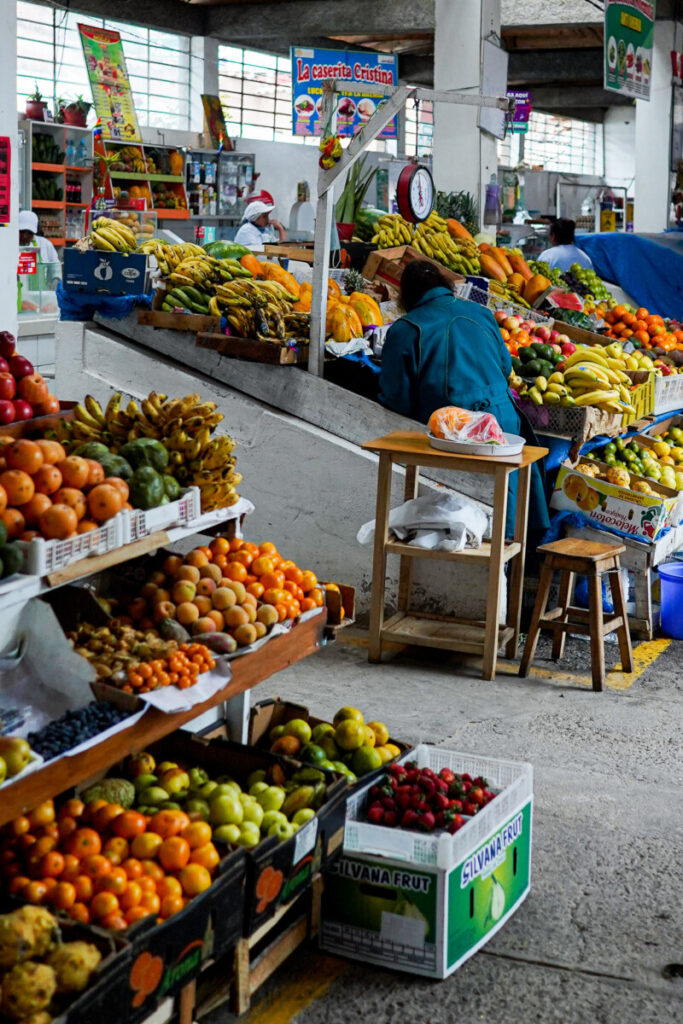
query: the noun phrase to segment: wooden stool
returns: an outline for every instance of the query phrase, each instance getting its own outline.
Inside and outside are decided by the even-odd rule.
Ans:
[[[538,548],[546,557],[544,563],[537,597],[518,675],[525,678],[535,653],[540,629],[548,629],[554,631],[552,657],[556,661],[563,657],[566,632],[590,635],[592,677],[594,691],[603,691],[605,676],[603,637],[611,632],[617,630],[623,672],[633,672],[632,650],[625,602],[619,570],[619,556],[625,550],[624,546],[586,541],[575,538],[567,538]],[[588,582],[589,606],[588,611],[570,606],[575,574],[586,575]],[[615,616],[607,618],[603,615],[602,594],[602,576],[605,572],[608,576]],[[558,607],[547,613],[546,608],[554,570],[559,570],[561,575]]]

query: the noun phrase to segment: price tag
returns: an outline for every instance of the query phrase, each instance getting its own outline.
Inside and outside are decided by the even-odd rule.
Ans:
[[[19,254],[17,270],[17,274],[37,274],[37,252],[20,252]]]
[[[317,837],[319,820],[316,816],[299,829],[295,835],[294,864],[299,863],[301,859],[315,847]]]

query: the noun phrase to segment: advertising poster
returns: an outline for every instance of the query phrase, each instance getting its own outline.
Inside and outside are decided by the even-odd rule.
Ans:
[[[224,114],[223,106],[218,96],[202,93],[201,97],[204,111],[205,129],[209,135],[212,147],[218,149],[221,145],[226,151],[232,149],[232,144],[229,139]]]
[[[3,135],[0,139],[0,224],[8,224],[10,220],[11,173],[10,169],[11,159],[11,151],[10,138]]]
[[[604,59],[604,89],[649,101],[652,65],[654,27],[656,12],[656,0],[605,0]]]
[[[78,24],[90,83],[94,106],[102,127],[102,138],[106,140],[133,142],[142,142],[121,41],[120,33],[95,27]]]
[[[515,100],[515,110],[512,116],[511,129],[514,134],[522,134],[527,133],[529,125],[529,119],[532,109],[531,93],[527,91],[507,90],[507,97]]]
[[[398,85],[398,63],[396,55],[364,51],[335,50],[291,47],[293,97],[293,134],[320,136],[326,126],[321,123],[323,96],[323,80],[334,79],[340,82],[337,110],[337,134],[346,137],[355,135],[371,117],[382,101],[376,92],[372,96],[372,87]],[[397,138],[397,122],[394,118],[379,135],[379,139]]]

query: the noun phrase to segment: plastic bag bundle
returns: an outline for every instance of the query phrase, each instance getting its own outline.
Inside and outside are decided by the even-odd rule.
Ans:
[[[435,410],[430,417],[428,424],[429,430],[433,436],[446,440],[472,443],[491,444],[505,444],[504,435],[495,417],[489,413],[472,411],[453,406],[448,406]]]

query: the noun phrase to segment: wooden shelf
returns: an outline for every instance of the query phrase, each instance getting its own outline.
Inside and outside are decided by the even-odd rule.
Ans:
[[[63,173],[66,167],[62,164],[57,164],[36,162],[32,162],[32,171],[39,171],[55,173]]]
[[[75,166],[66,166],[65,170],[72,173],[84,173],[82,174],[92,173],[93,167]]]
[[[414,612],[408,613],[399,612],[387,619],[381,632],[382,641],[409,645],[433,647],[452,651],[483,655],[485,647],[485,636],[486,626],[484,622],[479,622],[438,617]],[[500,647],[507,643],[514,634],[513,628],[501,626],[498,633],[498,643]]]
[[[65,201],[32,200],[32,207],[39,209],[61,209],[65,208]]]
[[[111,171],[109,176],[113,179],[122,179],[140,181],[160,182],[185,183],[185,178],[182,176],[152,172],[147,173],[120,171]]]
[[[489,561],[491,554],[491,547],[490,542],[483,542],[480,548],[468,548],[461,551],[452,552],[441,550],[420,548],[412,545],[389,540],[385,546],[387,553],[408,557],[423,558],[450,561],[466,561],[471,560],[476,562]],[[515,557],[521,551],[521,545],[515,541],[505,545],[503,558],[505,562]]]
[[[119,760],[144,749],[157,740],[176,731],[195,718],[227,700],[254,687],[275,673],[288,667],[316,651],[320,647],[327,620],[327,610],[323,608],[320,613],[293,627],[288,633],[278,636],[253,653],[231,661],[232,677],[227,686],[208,700],[186,712],[166,714],[151,706],[133,727],[117,733],[100,743],[73,757],[64,756],[51,762],[19,781],[2,787],[0,806],[0,825],[31,809],[40,803],[77,784],[98,776]]]
[[[157,213],[157,219],[189,219],[189,211],[186,209],[162,209],[155,207],[153,211]]]
[[[66,202],[66,207],[73,208],[84,208],[89,206],[89,203],[76,203]]]

